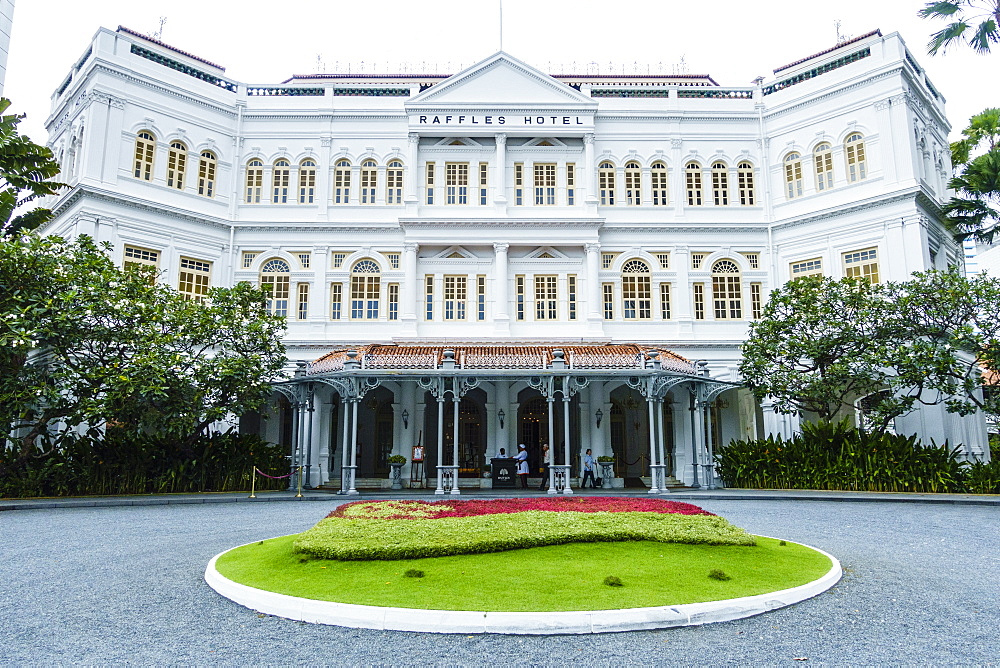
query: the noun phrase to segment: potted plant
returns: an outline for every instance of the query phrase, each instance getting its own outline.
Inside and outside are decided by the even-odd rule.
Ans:
[[[388,457],[387,462],[391,468],[390,476],[391,482],[391,489],[396,490],[402,490],[402,479],[401,468],[407,461],[406,457],[402,455],[396,454]]]
[[[614,456],[602,455],[597,458],[597,462],[601,467],[601,488],[608,489],[612,488],[612,479],[614,476],[614,472],[613,468],[615,459]]]

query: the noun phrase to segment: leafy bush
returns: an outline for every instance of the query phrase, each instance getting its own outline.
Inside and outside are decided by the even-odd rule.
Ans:
[[[396,455],[392,455],[387,458],[387,462],[391,464],[405,464],[407,460],[405,456],[397,454]]]
[[[623,584],[620,578],[616,576],[610,575],[604,578],[603,583],[608,586],[617,587],[622,587]]]
[[[967,492],[978,494],[1000,494],[1000,460],[995,457],[988,463],[976,462],[971,463],[964,470],[964,487]]]
[[[727,575],[723,570],[719,569],[711,569],[708,575],[709,578],[719,581],[726,581],[731,580],[731,576]]]
[[[957,451],[945,446],[921,446],[915,436],[905,436],[876,432],[861,432],[845,423],[820,422],[815,424],[804,423],[801,433],[788,440],[776,437],[750,441],[734,441],[716,455],[719,474],[727,486],[787,489],[821,489],[902,492],[962,492],[966,473]]]
[[[613,456],[602,455],[597,458],[598,463],[613,463],[615,460]]]
[[[15,451],[0,449],[0,459],[13,474],[0,480],[0,497],[19,497],[172,493],[249,490],[251,469],[255,466],[269,475],[281,475],[288,471],[283,448],[263,441],[257,436],[232,433],[219,433],[202,436],[189,446],[175,440],[111,427],[99,438],[84,436],[70,442],[64,447],[43,458],[18,462]],[[257,489],[283,489],[287,481],[258,478]]]
[[[567,497],[515,498],[484,500],[438,501],[433,502],[413,500],[358,501],[341,505],[327,516],[354,519],[425,519],[525,512],[529,510],[557,512],[563,511],[592,512],[651,512],[690,515],[714,515],[693,504],[652,498],[614,497],[591,497],[571,496]]]
[[[576,512],[527,511],[516,513],[422,519],[350,519],[343,517],[327,517],[295,539],[294,549],[320,558],[341,560],[400,559],[494,552],[533,547],[580,542],[648,541],[719,545],[755,545],[754,537],[720,517],[707,515],[684,515],[647,512]]]

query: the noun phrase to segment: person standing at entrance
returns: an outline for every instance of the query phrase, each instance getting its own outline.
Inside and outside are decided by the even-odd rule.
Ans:
[[[528,480],[529,468],[527,460],[529,457],[524,444],[518,444],[518,452],[514,459],[518,461],[517,468],[517,472],[521,482],[521,488],[526,489],[528,488]]]
[[[594,472],[594,464],[595,464],[591,449],[587,449],[583,458],[584,472],[583,479],[581,485],[581,489],[586,487],[587,480],[590,479],[592,488],[597,488]]]
[[[548,487],[549,483],[551,456],[549,445],[545,444],[542,447],[542,474],[543,478],[539,488],[539,490],[544,490]]]

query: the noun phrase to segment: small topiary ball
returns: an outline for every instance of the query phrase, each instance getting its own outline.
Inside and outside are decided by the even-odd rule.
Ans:
[[[616,576],[608,575],[603,581],[604,585],[615,587],[619,587],[624,586],[620,578]]]
[[[779,542],[779,546],[786,546],[787,544],[788,543],[784,540],[782,540]]]
[[[422,578],[425,576],[425,572],[421,570],[415,569],[409,569],[403,573],[404,577],[415,578]]]
[[[708,575],[709,578],[720,581],[725,581],[732,580],[730,576],[720,569],[712,569]]]

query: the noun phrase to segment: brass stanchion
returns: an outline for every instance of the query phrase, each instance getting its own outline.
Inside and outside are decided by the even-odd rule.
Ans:
[[[251,495],[247,498],[256,498],[255,493],[255,484],[256,468],[252,466],[251,473]]]
[[[298,481],[296,498],[300,498],[303,497],[302,492],[302,466],[299,466],[297,475]]]

